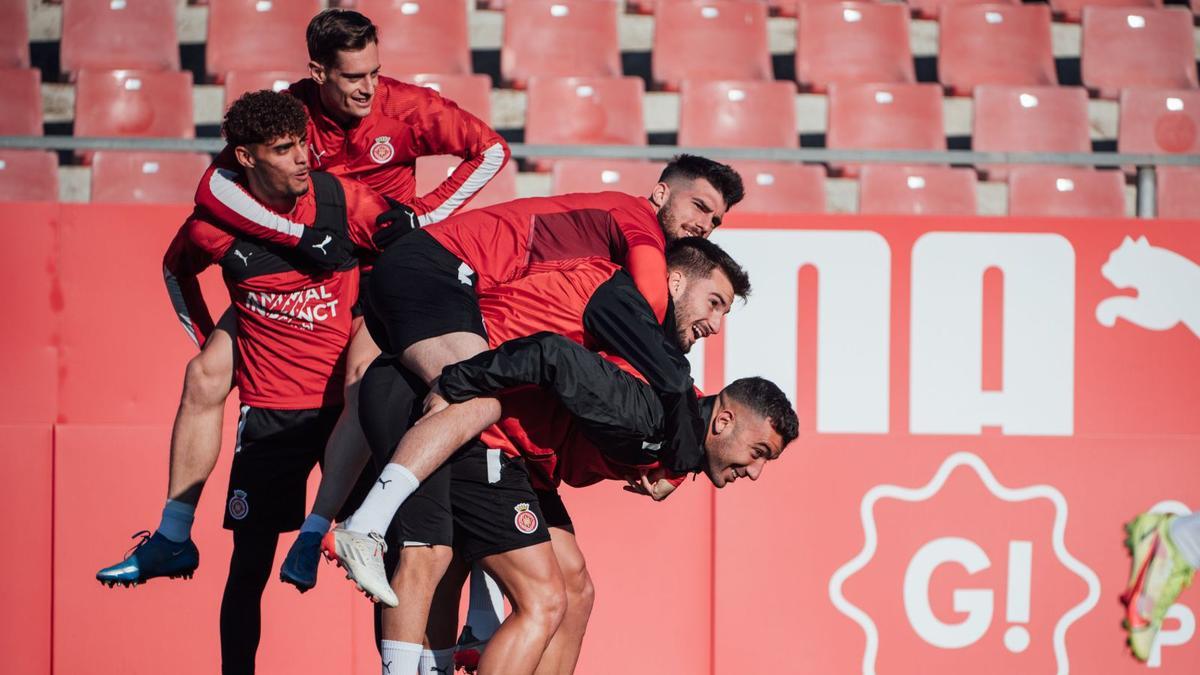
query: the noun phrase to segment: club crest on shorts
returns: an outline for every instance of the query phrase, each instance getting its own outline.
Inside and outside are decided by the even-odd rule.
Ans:
[[[375,138],[374,143],[370,149],[370,156],[373,161],[379,164],[385,164],[393,158],[395,153],[394,148],[390,142],[390,136],[382,136]]]
[[[517,530],[522,533],[527,534],[534,533],[537,529],[539,524],[537,515],[531,511],[528,503],[519,503],[514,507],[516,512],[514,523]]]
[[[228,503],[228,511],[231,517],[236,520],[243,520],[247,515],[249,509],[246,492],[241,490],[234,490],[233,494]]]

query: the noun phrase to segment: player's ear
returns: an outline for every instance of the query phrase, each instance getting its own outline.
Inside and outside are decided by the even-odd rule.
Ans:
[[[681,292],[684,280],[684,275],[680,270],[674,269],[669,271],[668,278],[668,286],[669,292],[673,298],[677,297]]]
[[[734,414],[732,410],[728,408],[724,408],[717,413],[714,417],[713,424],[713,434],[720,434],[730,427],[734,418]]]
[[[654,187],[651,193],[650,198],[651,203],[657,208],[661,208],[666,202],[669,197],[670,191],[670,187],[664,182],[659,182]]]
[[[242,145],[238,145],[234,149],[235,156],[239,164],[243,167],[249,169],[255,167],[255,159],[246,146]]]
[[[323,65],[315,61],[310,61],[308,65],[311,78],[319,85],[324,84],[327,77],[327,71]]]

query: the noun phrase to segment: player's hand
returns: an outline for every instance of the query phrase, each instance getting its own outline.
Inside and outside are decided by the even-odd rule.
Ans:
[[[442,396],[435,381],[425,399],[423,408],[424,414],[423,418],[441,411],[450,405]]]
[[[350,260],[353,254],[354,246],[345,233],[334,230],[312,227],[305,227],[302,233],[296,250],[318,268],[327,271],[339,269],[346,265]]]
[[[665,499],[676,489],[676,485],[664,478],[662,478],[652,481],[646,474],[642,474],[638,480],[630,480],[627,485],[623,489],[633,493],[648,496],[655,501],[661,501]]]
[[[410,207],[390,198],[384,197],[390,208],[376,217],[376,225],[380,227],[373,236],[374,243],[381,250],[388,248],[403,236],[420,228],[415,213]]]

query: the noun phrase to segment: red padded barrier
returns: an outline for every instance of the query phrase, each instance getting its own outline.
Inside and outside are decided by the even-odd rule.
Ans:
[[[42,203],[32,204],[8,203],[0,211],[0,238],[9,243],[0,250],[0,284],[9,289],[21,289],[7,294],[4,304],[12,319],[0,323],[0,372],[4,373],[5,386],[0,388],[0,424],[53,422],[57,414],[57,335],[54,324],[54,317],[62,302],[61,290],[54,284],[56,217],[58,205]]]
[[[3,656],[4,670],[9,675],[43,675],[50,672],[51,643],[52,495],[52,428],[48,425],[35,426],[0,426],[0,503],[3,511],[19,529],[20,548],[0,558],[0,596],[4,602],[4,618],[0,620],[0,652]]]

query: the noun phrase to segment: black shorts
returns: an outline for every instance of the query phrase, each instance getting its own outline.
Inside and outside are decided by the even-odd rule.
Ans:
[[[456,332],[470,332],[487,339],[475,289],[476,273],[462,261],[443,247],[427,232],[417,231],[405,237],[382,254],[373,268],[365,299],[364,314],[370,335],[385,354],[400,355],[410,346],[422,340]]]
[[[562,529],[574,534],[575,530],[569,513],[566,506],[557,490],[535,490],[548,528]]]
[[[226,500],[224,528],[234,530],[259,530],[267,532],[284,532],[298,529],[305,518],[307,481],[312,469],[322,461],[326,443],[340,414],[341,406],[301,410],[272,410],[243,405],[239,416],[237,437]]]

